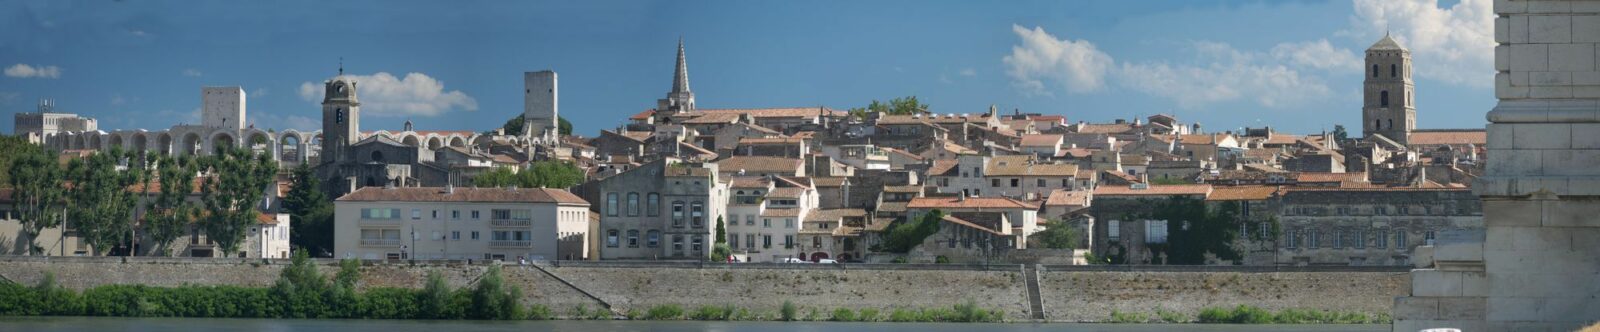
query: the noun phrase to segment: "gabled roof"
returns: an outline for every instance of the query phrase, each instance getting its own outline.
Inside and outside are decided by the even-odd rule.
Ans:
[[[1034,163],[1032,155],[1011,155],[1007,156],[992,156],[987,163],[983,172],[986,177],[994,176],[1076,176],[1078,169],[1077,164],[1040,164]]]
[[[960,162],[954,159],[940,159],[938,160],[934,160],[928,171],[928,176],[955,176],[955,171]]]
[[[1387,32],[1384,37],[1367,49],[1369,51],[1381,50],[1386,51],[1404,51],[1407,49],[1390,36]]]
[[[1227,201],[1250,200],[1254,201],[1267,200],[1279,191],[1279,187],[1273,186],[1223,186],[1213,188],[1212,193],[1205,198],[1209,201]]]
[[[1094,196],[1148,196],[1157,195],[1161,196],[1180,195],[1199,195],[1204,196],[1209,194],[1212,190],[1212,186],[1208,184],[1181,184],[1177,185],[1148,185],[1143,189],[1135,189],[1131,186],[1116,186],[1106,185],[1097,187],[1094,192]]]
[[[1481,129],[1466,129],[1462,130],[1423,130],[1413,131],[1407,139],[1409,145],[1464,145],[1471,144],[1481,146],[1485,145],[1487,140],[1485,131]]]
[[[1022,135],[1020,142],[1020,146],[1027,147],[1055,147],[1060,145],[1063,139],[1061,135],[1057,134],[1030,134],[1026,135]]]
[[[941,220],[954,224],[977,230],[997,235],[1007,235],[1003,233],[957,217],[952,215],[944,215]]]
[[[760,156],[734,156],[718,161],[720,171],[725,172],[736,172],[742,170],[750,172],[793,172],[799,169],[802,164],[802,160],[793,158],[772,157]]]
[[[1044,206],[1087,206],[1091,197],[1093,196],[1093,192],[1089,191],[1075,191],[1060,189],[1056,189],[1051,192]]]
[[[1009,198],[1001,197],[920,197],[911,199],[906,208],[944,209],[977,208],[1011,208],[1034,209],[1038,207],[1035,205]]]

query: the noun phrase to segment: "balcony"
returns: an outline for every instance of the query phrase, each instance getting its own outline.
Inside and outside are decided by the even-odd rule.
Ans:
[[[359,222],[363,224],[393,224],[402,222],[405,219],[397,218],[360,218]]]
[[[529,227],[532,223],[532,219],[524,219],[520,220],[516,219],[491,219],[490,225],[494,227]]]
[[[400,246],[400,239],[360,239],[360,245],[365,246]]]
[[[489,241],[489,247],[506,248],[527,248],[531,247],[532,241]]]

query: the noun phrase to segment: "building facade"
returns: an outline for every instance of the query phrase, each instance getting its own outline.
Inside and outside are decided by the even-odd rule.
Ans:
[[[589,222],[589,203],[566,190],[542,188],[483,188],[423,187],[401,188],[365,187],[335,200],[335,256],[342,258],[371,259],[389,259],[582,260],[588,258]]]

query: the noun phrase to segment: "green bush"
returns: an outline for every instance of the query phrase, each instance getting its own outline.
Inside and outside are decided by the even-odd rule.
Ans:
[[[1129,312],[1122,312],[1114,309],[1111,313],[1111,323],[1143,323],[1147,321],[1146,317],[1143,313]]]
[[[894,322],[914,322],[919,321],[919,316],[917,312],[905,309],[897,308],[889,314],[889,321]]]
[[[537,320],[549,320],[555,318],[555,317],[551,309],[547,306],[540,304],[536,304],[529,307],[527,311],[526,319]]]
[[[838,308],[833,311],[830,318],[831,321],[847,322],[856,321],[856,313],[850,309],[842,308]]]
[[[867,322],[872,322],[877,321],[879,313],[878,309],[872,308],[862,308],[856,318],[858,321]]]
[[[941,255],[937,256],[936,255],[935,262],[937,264],[946,264],[950,263],[950,259],[948,257]]]
[[[690,318],[696,320],[730,320],[734,317],[735,309],[732,305],[725,305],[723,306],[701,306],[690,315]]]
[[[786,300],[782,305],[780,309],[780,314],[781,320],[786,321],[795,321],[798,308],[790,301]]]
[[[1158,309],[1156,312],[1157,316],[1162,322],[1167,323],[1186,323],[1190,320],[1181,313],[1162,309]]]
[[[682,318],[684,313],[682,308],[676,305],[668,304],[666,305],[660,305],[652,307],[646,313],[645,318],[651,320],[676,320]]]

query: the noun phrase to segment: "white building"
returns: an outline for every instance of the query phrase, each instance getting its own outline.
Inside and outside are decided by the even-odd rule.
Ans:
[[[365,187],[335,200],[335,256],[343,258],[376,259],[476,259],[514,260],[518,259],[547,260],[561,259],[580,260],[588,257],[589,203],[566,190],[541,188],[442,188],[436,187],[402,188]]]

